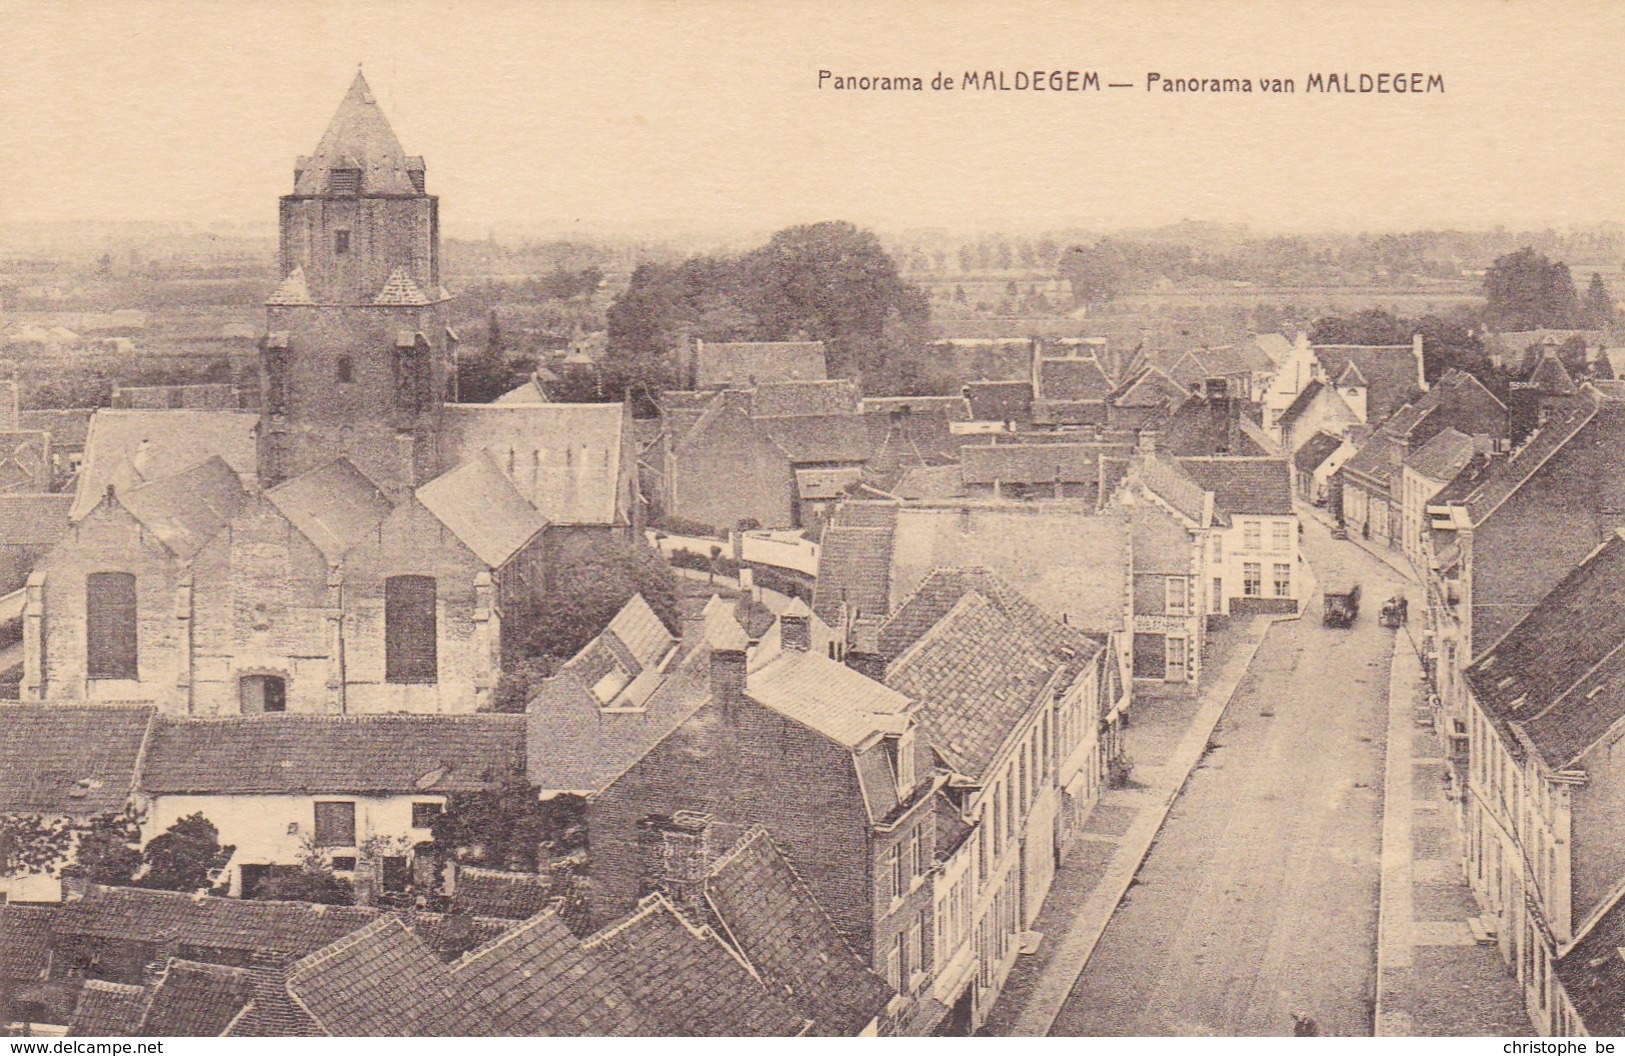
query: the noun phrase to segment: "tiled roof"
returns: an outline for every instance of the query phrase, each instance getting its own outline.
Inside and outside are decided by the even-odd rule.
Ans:
[[[797,494],[803,500],[826,500],[839,498],[847,493],[848,488],[862,480],[863,470],[855,465],[846,467],[798,469],[794,471]]]
[[[923,735],[953,771],[979,781],[984,779],[1000,748],[1040,702],[1040,696],[1058,666],[1043,647],[1027,638],[1016,624],[975,591],[964,594],[943,618],[887,667],[886,684],[923,702],[917,716]]]
[[[1093,357],[1046,359],[1040,359],[1036,397],[1046,401],[1103,401],[1112,391],[1114,386],[1105,371]]]
[[[421,160],[406,156],[359,69],[312,156],[300,158],[294,192],[300,195],[321,195],[329,192],[329,176],[334,169],[358,169],[362,174],[361,192],[365,194],[410,195],[417,192],[408,173],[422,168]]]
[[[162,938],[177,945],[207,950],[255,951],[270,950],[297,958],[321,948],[375,919],[378,911],[362,907],[201,897],[186,893],[91,885],[83,898],[62,904],[51,927],[57,935],[90,936],[152,943]]]
[[[1242,428],[1244,401],[1227,397],[1212,398],[1193,395],[1175,408],[1158,443],[1159,448],[1175,456],[1198,456],[1215,455],[1254,456],[1268,453],[1252,434]]]
[[[342,716],[282,714],[245,718],[199,719],[160,718],[154,724],[141,774],[141,789],[152,794],[204,793],[230,795],[267,794],[353,794],[469,791],[486,787],[488,773],[524,767],[525,718],[517,715],[430,715],[384,714]]]
[[[550,885],[548,876],[531,873],[499,871],[458,865],[450,912],[475,917],[496,918],[526,920],[547,908]]]
[[[798,1036],[809,1027],[806,1019],[784,1000],[767,991],[734,954],[707,928],[698,928],[681,918],[663,895],[649,896],[632,916],[586,939],[587,951],[605,960],[631,996],[660,1024],[660,1036],[722,1037]]]
[[[57,911],[56,905],[32,905],[17,903],[0,903],[0,979],[36,981],[43,976],[49,962],[51,930]]]
[[[854,1036],[881,1014],[894,993],[843,940],[830,918],[763,829],[755,829],[715,864],[705,886],[707,897],[731,941],[759,975],[770,992],[776,992],[812,1023],[809,1033],[827,1036]]]
[[[1126,456],[1131,449],[1118,445],[1083,444],[1023,444],[1000,443],[996,444],[966,444],[960,451],[964,484],[1042,484],[1055,482],[1093,484],[1098,481],[1100,457],[1108,453]]]
[[[890,609],[889,574],[892,555],[894,529],[886,527],[848,527],[837,523],[826,526],[822,533],[818,576],[814,584],[813,609],[821,619],[835,627],[839,622],[843,604],[860,612],[884,616]],[[895,508],[888,508],[885,517],[895,519]],[[851,505],[843,503],[843,512]]]
[[[1585,1034],[1594,1037],[1616,1037],[1625,1032],[1625,901],[1616,901],[1571,950],[1554,963],[1555,972],[1564,992],[1582,1021]]]
[[[70,522],[68,515],[73,503],[73,496],[69,494],[0,494],[0,545],[15,546],[51,546],[67,531]]]
[[[1291,341],[1280,333],[1253,334],[1255,346],[1261,350],[1275,365],[1279,365],[1291,354],[1293,346]]]
[[[171,959],[168,963],[163,976],[151,992],[150,1005],[137,1034],[159,1037],[219,1037],[252,999],[252,978],[247,969]]]
[[[1293,457],[1294,467],[1303,472],[1313,472],[1335,451],[1341,447],[1343,442],[1341,438],[1324,432],[1318,432],[1297,450]]]
[[[835,462],[856,463],[865,461],[871,454],[869,430],[862,415],[846,414],[812,415],[758,419],[760,426],[787,454],[793,463]]]
[[[53,450],[59,452],[73,452],[83,449],[92,417],[96,412],[95,408],[57,409],[22,410],[19,414],[18,423],[20,429],[45,431],[51,434]]]
[[[1196,525],[1207,528],[1207,488],[1196,481],[1180,462],[1159,452],[1149,452],[1139,456],[1130,470],[1154,495]]]
[[[1482,486],[1466,496],[1471,524],[1479,525],[1543,466],[1548,459],[1561,450],[1600,415],[1606,413],[1611,422],[1617,422],[1622,414],[1620,402],[1606,400],[1589,386],[1575,396],[1559,405],[1511,458],[1496,464],[1496,470],[1483,481]]]
[[[1338,379],[1350,363],[1355,364],[1359,372],[1368,382],[1366,397],[1368,422],[1380,422],[1386,419],[1414,393],[1420,389],[1418,365],[1411,344],[1389,346],[1315,345],[1313,351],[1329,378]]]
[[[533,375],[520,385],[504,393],[491,402],[495,404],[526,404],[551,402],[539,378]]]
[[[1185,399],[1189,392],[1156,366],[1146,366],[1133,375],[1113,394],[1111,401],[1117,407],[1162,407]]]
[[[142,745],[154,708],[142,706],[93,706],[58,704],[0,704],[0,811],[76,816],[121,810],[132,791]]]
[[[1408,456],[1405,461],[1406,465],[1424,478],[1432,481],[1447,482],[1455,477],[1472,458],[1476,450],[1473,438],[1452,428],[1447,427]]]
[[[891,397],[869,397],[860,399],[859,411],[865,415],[899,415],[909,417],[935,418],[955,422],[971,421],[969,402],[962,396],[895,396]]]
[[[1394,475],[1398,473],[1400,442],[1384,431],[1378,431],[1371,436],[1345,465],[1344,470],[1346,481],[1368,480],[1385,489],[1391,488]]]
[[[1579,390],[1571,376],[1558,357],[1554,354],[1547,354],[1542,356],[1528,376],[1527,382],[1546,395],[1567,396],[1572,395]]]
[[[1466,677],[1479,701],[1498,723],[1520,725],[1552,770],[1566,769],[1625,715],[1625,610],[1618,600],[1625,594],[1625,539],[1616,534],[1567,576],[1518,623],[1467,670]]]
[[[1124,626],[1130,529],[1126,518],[1116,513],[1097,514],[1076,502],[1007,504],[973,503],[910,507],[900,511],[891,567],[892,597],[905,598],[936,568],[983,566],[992,569],[1054,618],[1063,618],[1086,631],[1111,631]]]
[[[750,414],[754,418],[796,416],[843,416],[857,413],[859,405],[859,392],[854,382],[843,379],[832,380],[763,382],[752,388],[750,398]]]
[[[389,515],[392,505],[382,490],[346,458],[342,457],[289,480],[267,491],[264,496],[319,549],[328,562],[334,562]]]
[[[1180,458],[1179,462],[1183,469],[1204,488],[1215,492],[1215,506],[1230,514],[1290,515],[1294,512],[1291,496],[1290,474],[1286,460],[1279,458]]]
[[[695,384],[701,388],[732,387],[750,387],[772,382],[796,380],[823,380],[826,376],[825,349],[821,341],[789,342],[700,342],[696,343]]]
[[[746,695],[764,706],[848,748],[855,747],[879,732],[900,732],[910,704],[909,698],[841,663],[817,653],[791,651],[748,675]]]
[[[141,1027],[150,995],[145,987],[87,978],[80,991],[73,1015],[68,1024],[67,1035],[73,1037],[131,1037],[143,1034]]]
[[[266,299],[264,303],[270,306],[312,306],[314,302],[305,274],[301,266],[297,266],[288,273],[277,287]]]
[[[257,415],[239,412],[186,410],[101,410],[97,411],[90,425],[71,517],[77,522],[102,500],[109,484],[116,485],[120,494],[146,483],[192,469],[217,454],[243,479],[251,479],[257,473]]]
[[[1024,422],[1030,420],[1033,397],[1032,383],[1028,380],[1015,381],[978,381],[965,384],[962,391],[969,405],[973,420],[1002,422],[1011,421]]]
[[[424,294],[405,267],[397,266],[392,271],[385,284],[373,299],[373,304],[381,306],[424,306],[433,302]]]
[[[899,507],[895,502],[879,501],[849,501],[841,504],[830,521],[832,525],[843,527],[877,527],[890,528],[895,526]]]
[[[482,994],[493,1018],[495,1035],[526,1036],[614,1037],[659,1035],[664,1024],[643,1010],[627,993],[606,959],[587,949],[552,912],[546,912],[530,919],[464,957],[450,969],[456,979]]]
[[[893,494],[903,499],[943,499],[965,495],[965,489],[961,466],[954,464],[943,466],[918,466],[905,470],[891,490]]]
[[[1284,427],[1295,421],[1310,407],[1314,400],[1326,387],[1319,381],[1311,380],[1303,387],[1289,405],[1284,409],[1279,417],[1277,424]]]
[[[411,1037],[489,1036],[493,1031],[490,1016],[474,989],[459,979],[393,914],[380,918],[301,960],[287,972],[287,990],[328,1035],[351,1037],[374,1036]]]
[[[234,470],[221,457],[215,456],[191,469],[147,483],[117,496],[119,502],[175,555],[184,559],[191,559],[224,528],[248,500],[248,495]]]
[[[416,498],[485,564],[493,569],[502,567],[547,527],[547,520],[516,488],[512,482],[492,460],[489,451],[479,451],[465,463],[416,489]]]
[[[708,652],[702,649],[680,655],[663,674],[654,673],[652,690],[636,711],[607,711],[586,682],[568,671],[547,680],[538,694],[529,702],[526,714],[526,765],[530,783],[544,790],[595,793],[609,785],[705,703],[709,701]]]
[[[440,445],[445,466],[463,463],[483,449],[513,482],[519,491],[553,525],[615,524],[620,479],[625,409],[619,404],[462,405],[449,405],[443,412]]]

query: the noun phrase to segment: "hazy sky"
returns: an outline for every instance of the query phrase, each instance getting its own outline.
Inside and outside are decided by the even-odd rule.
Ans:
[[[274,222],[276,196],[290,191],[295,156],[312,151],[360,60],[406,151],[424,155],[450,231],[633,232],[764,229],[836,216],[879,228],[1121,226],[1204,219],[1283,229],[1562,225],[1625,218],[1625,5],[1613,0],[1400,3],[1148,2],[834,4],[511,0],[146,3],[139,0],[0,0],[7,41],[0,69],[0,221],[81,219]],[[1098,70],[1102,80],[1142,85],[1094,94],[820,92],[818,69],[844,74],[954,75],[973,68]],[[1441,72],[1447,91],[1429,96],[1307,96],[1303,79],[1314,71]],[[1143,90],[1148,71],[1171,76],[1296,77],[1298,95],[1164,95]]]

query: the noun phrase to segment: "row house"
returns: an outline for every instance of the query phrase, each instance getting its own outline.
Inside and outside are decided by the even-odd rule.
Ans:
[[[1340,508],[1342,502],[1333,503],[1333,482],[1341,468],[1358,449],[1356,445],[1338,435],[1322,431],[1316,433],[1294,451],[1291,457],[1293,465],[1293,486],[1295,498],[1316,507],[1325,508],[1335,515]]]
[[[1224,389],[1222,379],[1208,381],[1204,390],[1194,392],[1175,406],[1154,442],[1157,449],[1179,457],[1220,456],[1240,456],[1255,457],[1279,455],[1279,446],[1264,433],[1250,415],[1251,404],[1242,398],[1229,395]]]
[[[1283,458],[1216,458],[1178,458],[1178,467],[1205,492],[1212,494],[1212,530],[1209,534],[1202,595],[1210,615],[1237,616],[1297,612],[1303,603],[1304,580],[1300,522],[1292,500],[1289,463]]]
[[[948,1009],[953,1029],[967,1034],[982,1023],[994,1005],[1055,876],[1057,864],[1098,797],[1104,776],[1099,747],[1103,721],[1097,692],[1106,650],[1083,634],[1052,619],[987,570],[970,569],[935,572],[880,630],[888,685],[922,702],[916,716],[939,769],[948,774],[936,808],[940,816],[933,888],[935,964],[934,998]]]
[[[1625,612],[1618,602],[1625,589],[1625,538],[1615,534],[1566,577],[1466,671],[1470,751],[1466,787],[1467,872],[1475,895],[1493,919],[1500,952],[1524,990],[1527,1011],[1540,1034],[1613,1034],[1619,1023],[1617,948],[1600,948],[1592,937],[1619,939],[1621,893],[1625,891],[1625,854],[1621,818],[1625,816],[1625,770],[1618,748],[1625,711]]]
[[[1212,496],[1183,471],[1176,460],[1143,450],[1132,464],[1113,501],[1128,512],[1132,522],[1134,611],[1132,670],[1135,679],[1175,683],[1200,683],[1209,611],[1206,569],[1211,537],[1215,529]]]
[[[1617,470],[1625,454],[1625,391],[1616,392],[1612,383],[1592,383],[1559,408],[1508,458],[1476,458],[1425,506],[1430,528],[1427,580],[1428,607],[1422,647],[1442,713],[1441,726],[1454,741],[1458,757],[1466,747],[1467,718],[1463,670],[1504,635],[1597,546],[1625,524],[1625,484]]]
[[[1487,435],[1471,436],[1448,426],[1439,433],[1405,457],[1399,475],[1400,548],[1414,569],[1425,569],[1428,556],[1431,524],[1426,507],[1477,458],[1489,457],[1496,442]]]
[[[282,712],[473,711],[488,698],[509,655],[534,617],[545,589],[545,519],[486,454],[394,502],[343,458],[264,492],[246,489],[220,457],[122,493],[113,488],[35,566],[27,585],[23,695],[30,700],[150,700],[166,712],[191,716]]]
[[[1290,452],[1315,433],[1349,414],[1359,423],[1382,423],[1415,394],[1427,391],[1422,336],[1416,334],[1410,344],[1386,346],[1313,344],[1301,333],[1262,396],[1263,429]],[[1299,439],[1284,435],[1290,429]],[[1340,410],[1333,398],[1345,405]],[[1306,391],[1310,397],[1300,403]],[[1318,409],[1310,407],[1320,400]]]

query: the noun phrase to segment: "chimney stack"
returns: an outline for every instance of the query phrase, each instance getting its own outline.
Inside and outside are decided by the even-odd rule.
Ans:
[[[738,702],[744,696],[746,676],[746,652],[749,646],[749,639],[730,609],[721,613],[719,618],[710,621],[706,633],[707,644],[711,647],[710,668],[710,688],[713,698],[728,705]]]
[[[810,651],[811,611],[800,598],[793,598],[789,606],[779,616],[781,645],[784,650],[804,653]]]

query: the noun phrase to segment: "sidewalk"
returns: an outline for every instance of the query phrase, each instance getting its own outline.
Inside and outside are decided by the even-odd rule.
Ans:
[[[1172,804],[1207,747],[1211,735],[1271,625],[1282,617],[1260,617],[1217,633],[1207,681],[1197,694],[1159,686],[1136,687],[1126,745],[1135,765],[1129,787],[1104,791],[1077,845],[1065,857],[1033,928],[1044,936],[1039,951],[1018,960],[982,1032],[996,1036],[1046,1036],[1157,835]]]
[[[1388,746],[1385,765],[1376,1003],[1373,1032],[1378,1036],[1523,1036],[1533,1029],[1524,1014],[1522,990],[1508,974],[1495,945],[1477,942],[1467,922],[1480,912],[1463,875],[1461,837],[1446,796],[1444,748],[1435,730],[1417,725],[1415,718],[1421,680],[1420,662],[1401,629],[1390,674]]]
[[[1421,583],[1419,575],[1407,557],[1399,551],[1376,545],[1352,532],[1346,536],[1346,540],[1387,565],[1409,582]],[[1335,519],[1322,508],[1298,501],[1293,503],[1301,519],[1307,515],[1328,528],[1335,527]]]

